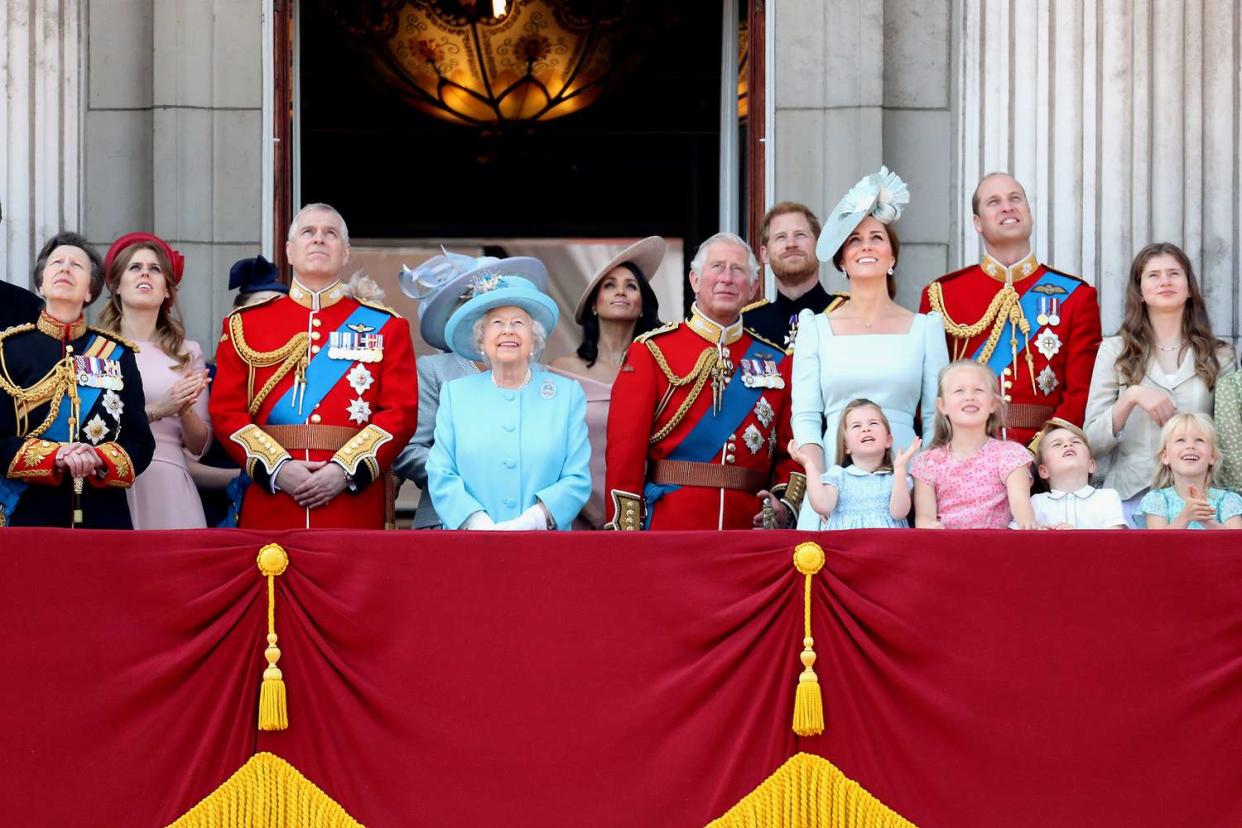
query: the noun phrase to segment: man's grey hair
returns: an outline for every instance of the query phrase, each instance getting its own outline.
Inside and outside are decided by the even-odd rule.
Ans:
[[[748,277],[748,283],[753,285],[758,280],[759,263],[749,244],[739,236],[730,232],[718,232],[701,243],[691,263],[690,270],[702,274],[702,268],[706,262],[707,250],[715,243],[727,243],[745,251],[747,255]]]
[[[304,206],[294,215],[288,230],[288,241],[294,240],[300,220],[306,213],[316,211],[323,211],[332,213],[337,219],[340,225],[342,240],[346,246],[350,243],[348,228],[344,219],[334,207],[325,203],[311,203]]]
[[[531,319],[531,324],[533,348],[528,361],[532,366],[538,362],[546,346],[547,338],[547,332],[543,325],[523,309],[519,308]],[[492,312],[490,311],[475,321],[472,330],[473,344],[475,351],[482,355],[483,361],[490,366],[490,362],[483,348],[484,335],[487,316]],[[498,307],[491,310],[498,310]]]

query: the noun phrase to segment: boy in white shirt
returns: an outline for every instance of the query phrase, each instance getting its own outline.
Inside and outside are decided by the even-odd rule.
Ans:
[[[1049,482],[1050,492],[1033,495],[1032,500],[1036,524],[1042,528],[1065,529],[1105,529],[1124,528],[1126,524],[1119,494],[1114,489],[1095,489],[1089,485],[1089,479],[1096,469],[1085,434],[1080,427],[1060,418],[1053,418],[1046,423],[1034,442],[1033,448],[1037,455],[1039,477]]]

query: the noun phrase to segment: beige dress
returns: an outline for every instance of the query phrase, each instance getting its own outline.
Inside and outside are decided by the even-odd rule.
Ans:
[[[550,371],[577,382],[581,385],[586,397],[586,421],[591,451],[590,466],[592,489],[590,497],[573,526],[573,530],[591,530],[602,529],[606,519],[605,497],[605,457],[607,425],[612,385],[550,367]]]

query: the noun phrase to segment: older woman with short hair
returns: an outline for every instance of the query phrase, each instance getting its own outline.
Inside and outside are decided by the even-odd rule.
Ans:
[[[485,361],[490,370],[450,381],[442,386],[433,444],[426,463],[429,491],[445,528],[530,530],[569,529],[590,495],[590,448],[585,420],[586,399],[579,383],[543,370],[536,362],[559,315],[556,304],[530,281],[518,276],[492,275],[476,285],[473,297],[454,312],[445,327],[445,338],[454,353],[467,359]]]
[[[35,322],[11,327],[0,334],[0,395],[10,398],[0,404],[0,467],[8,470],[0,482],[0,525],[105,528],[130,528],[132,524],[125,491],[152,460],[154,441],[144,411],[145,399],[132,343],[115,334],[88,326],[82,311],[104,290],[103,269],[99,253],[79,234],[66,232],[51,237],[38,255],[34,275],[36,287],[47,303]]]

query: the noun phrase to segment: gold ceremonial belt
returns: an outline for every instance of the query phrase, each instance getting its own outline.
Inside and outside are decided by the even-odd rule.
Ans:
[[[656,484],[731,489],[753,493],[765,487],[768,481],[768,474],[764,471],[734,466],[686,461],[663,460],[654,462],[650,474],[651,482]]]
[[[346,426],[304,424],[306,425],[268,425],[263,429],[270,437],[287,451],[304,450],[336,452],[342,448],[357,434],[357,430]]]

